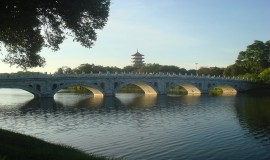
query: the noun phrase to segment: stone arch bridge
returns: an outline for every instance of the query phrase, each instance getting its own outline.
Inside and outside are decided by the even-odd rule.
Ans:
[[[172,74],[124,74],[126,73],[118,74],[99,74],[61,74],[63,75],[51,74],[20,75],[12,74],[4,74],[0,75],[0,88],[15,88],[22,89],[31,93],[37,98],[48,97],[52,97],[60,90],[70,86],[79,85],[88,89],[96,96],[115,96],[115,95],[119,89],[129,84],[134,84],[138,86],[147,94],[167,94],[170,88],[178,85],[184,87],[188,92],[188,94],[199,94],[208,93],[212,89],[216,87],[223,89],[223,93],[228,93],[241,92],[261,87],[260,85],[250,81],[236,78],[213,77],[209,76],[180,75]]]

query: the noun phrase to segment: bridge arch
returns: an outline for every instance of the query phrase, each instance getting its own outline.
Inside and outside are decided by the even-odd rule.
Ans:
[[[38,91],[33,88],[29,86],[28,87],[24,86],[1,86],[1,88],[12,89],[20,89],[25,91],[31,94],[35,97],[39,97],[39,93],[40,95],[39,91]]]
[[[173,84],[169,86],[168,85],[167,92],[168,93],[170,89],[176,87],[176,86],[180,86],[184,88],[187,92],[187,95],[199,95],[201,94],[201,90],[194,85],[193,84],[183,83],[175,83]]]
[[[157,95],[157,91],[154,86],[150,83],[144,82],[126,82],[118,83],[119,82],[115,83],[114,93],[117,93],[118,91],[119,90],[125,86],[129,84],[132,84],[137,86],[143,90],[145,95]]]
[[[237,88],[231,86],[226,84],[221,84],[223,85],[218,85],[210,87],[208,91],[209,94],[211,90],[216,89],[214,88],[221,89],[222,90],[222,94],[226,94],[224,95],[229,94],[237,94],[238,90],[237,92]]]
[[[63,83],[65,84],[61,83],[60,85],[53,84],[53,88],[52,86],[53,91],[53,95],[54,95],[59,91],[68,87],[75,86],[80,86],[87,89],[88,90],[93,93],[94,96],[103,96],[104,94],[104,88],[105,84],[103,83],[87,83],[75,82],[73,83]]]

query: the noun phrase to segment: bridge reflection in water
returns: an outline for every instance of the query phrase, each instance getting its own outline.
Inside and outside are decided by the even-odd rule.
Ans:
[[[27,107],[40,108],[50,108],[50,109],[62,107],[69,108],[69,107],[73,108],[75,106],[80,106],[81,108],[88,107],[94,108],[118,106],[122,106],[141,107],[145,108],[154,106],[158,103],[160,105],[166,105],[167,99],[168,96],[164,95],[147,94],[125,93],[117,93],[115,97],[109,97],[95,96],[88,94],[81,94],[73,92],[60,92],[55,94],[54,98],[43,98],[35,99],[32,94],[20,89],[0,89],[0,96],[5,94],[5,99],[1,99],[1,103],[2,107],[1,110],[15,109]],[[198,99],[199,95],[195,94],[191,96],[175,95],[171,95],[168,97],[179,97],[181,101],[190,103],[194,102],[194,100]],[[16,98],[16,102],[13,102],[15,96]]]

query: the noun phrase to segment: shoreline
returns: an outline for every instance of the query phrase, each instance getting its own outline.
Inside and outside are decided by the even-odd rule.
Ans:
[[[5,130],[0,128],[0,160],[33,160],[37,159],[42,160],[49,160],[47,159],[54,160],[64,159],[75,160],[104,160],[109,159],[109,158],[102,156],[91,154],[86,153],[76,148],[64,145],[51,143],[31,136],[25,135],[11,131]]]

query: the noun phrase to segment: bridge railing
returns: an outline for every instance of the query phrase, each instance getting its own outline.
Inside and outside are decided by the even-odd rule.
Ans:
[[[145,78],[146,77],[160,77],[164,78],[168,77],[173,78],[180,78],[178,77],[185,78],[189,78],[204,79],[208,79],[227,80],[244,81],[248,81],[250,80],[240,78],[238,77],[227,77],[219,76],[201,75],[185,74],[165,73],[160,73],[162,72],[156,73],[135,73],[131,72],[127,73],[123,72],[119,73],[112,73],[106,72],[108,73],[103,73],[99,72],[101,73],[90,73],[84,74],[86,73],[78,74],[6,74],[0,74],[0,79],[35,79],[54,78],[71,78],[86,77],[84,78],[91,77],[107,77],[111,78],[116,77],[128,77],[132,78],[139,77]]]

